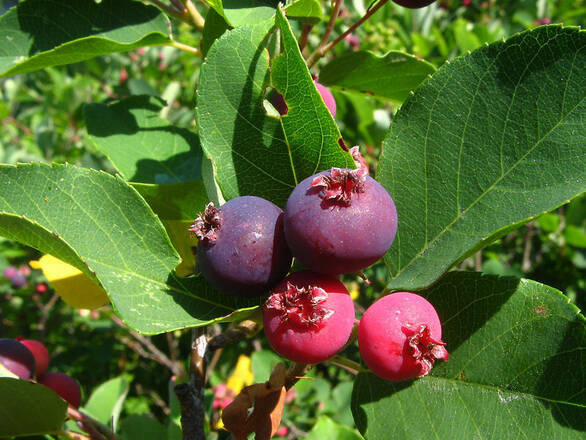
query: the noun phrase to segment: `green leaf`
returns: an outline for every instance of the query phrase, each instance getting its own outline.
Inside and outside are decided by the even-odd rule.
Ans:
[[[228,30],[229,26],[224,17],[218,13],[214,8],[210,8],[206,16],[201,45],[202,56],[205,58],[212,44]]]
[[[110,380],[103,383],[94,389],[83,409],[91,416],[105,425],[111,427],[115,432],[117,426],[119,417],[122,410],[123,404],[129,390],[130,382],[128,377],[121,376]]]
[[[288,19],[292,19],[314,25],[320,22],[322,18],[322,8],[319,0],[295,0],[285,8]]]
[[[420,83],[435,71],[435,67],[430,63],[403,52],[392,51],[383,56],[379,56],[369,51],[356,51],[335,58],[321,69],[319,80],[322,84],[347,90],[355,91],[392,100],[399,103],[403,102],[411,91],[418,87]]]
[[[180,261],[162,225],[142,197],[122,179],[97,171],[69,166],[31,164],[15,166],[0,166],[0,234],[50,254],[76,267],[102,285],[121,318],[131,327],[144,333],[155,334],[191,326],[199,326],[226,319],[236,319],[248,313],[249,308],[258,304],[255,300],[242,300],[220,294],[209,286],[202,277],[178,278],[173,269]],[[236,313],[242,306],[246,309]]]
[[[382,380],[369,373],[359,374],[354,385],[352,409],[357,426],[364,436],[371,439],[388,438],[415,439],[430,438],[471,439],[544,438],[582,439],[585,431],[586,385],[584,350],[586,339],[586,320],[564,295],[554,289],[532,281],[508,277],[488,276],[477,273],[451,272],[422,294],[433,303],[443,323],[442,337],[450,354],[449,362],[437,362],[429,377],[398,383]]]
[[[411,290],[429,285],[454,264],[492,241],[500,235],[542,213],[561,205],[585,189],[586,171],[584,118],[586,86],[583,76],[586,65],[586,33],[574,28],[546,26],[514,36],[508,41],[485,46],[442,67],[404,103],[397,115],[384,142],[377,178],[389,191],[397,206],[399,223],[396,240],[384,260],[393,279],[390,288]]]
[[[198,92],[198,123],[201,142],[206,155],[213,161],[216,168],[218,183],[226,200],[242,195],[256,195],[272,201],[283,207],[288,196],[299,180],[320,170],[335,166],[353,166],[352,158],[338,146],[339,133],[327,109],[321,100],[297,48],[293,51],[292,45],[294,40],[286,23],[282,17],[279,22],[282,27],[285,54],[280,56],[279,64],[272,67],[280,88],[287,96],[294,90],[304,94],[290,99],[291,108],[289,116],[281,118],[267,116],[263,104],[265,89],[269,82],[269,56],[262,43],[273,26],[272,22],[239,28],[227,32],[212,46],[205,63],[202,67]],[[283,71],[289,67],[290,79],[295,79],[300,85],[291,84],[288,91]],[[303,109],[298,107],[300,100],[307,106]],[[281,123],[285,126],[286,138]]]
[[[228,24],[234,28],[249,25],[256,25],[273,18],[275,13],[275,7],[277,2],[269,0],[211,0],[208,3],[218,14],[225,18]]]
[[[29,381],[0,377],[0,402],[4,402],[0,407],[0,437],[7,437],[40,434],[54,432],[60,430],[65,420],[67,403],[52,390],[44,386]]]
[[[254,351],[251,355],[251,367],[254,377],[254,383],[262,383],[268,380],[272,371],[277,364],[284,361],[281,357],[271,350],[263,350],[259,351]]]
[[[106,155],[125,179],[134,182],[153,184],[169,184],[201,179],[201,149],[197,136],[188,129],[175,127],[157,115],[165,106],[165,102],[156,96],[134,96],[108,104],[90,104],[85,106],[84,112],[88,133],[98,149]]]
[[[333,420],[326,416],[320,416],[316,423],[308,434],[305,440],[320,440],[325,439],[348,440],[363,440],[363,438],[357,431],[346,426],[335,423]]]
[[[133,415],[125,418],[120,424],[121,435],[122,440],[159,440],[165,438],[165,427],[155,419],[145,414]]]
[[[157,8],[128,0],[104,0],[98,3],[92,0],[25,0],[0,17],[0,62],[0,76],[5,76],[28,72],[54,66],[74,63],[114,52],[127,51],[150,45],[163,45],[170,41],[168,19]]]
[[[581,248],[586,248],[586,231],[582,228],[572,225],[568,225],[564,231],[564,236],[567,243],[573,246]]]

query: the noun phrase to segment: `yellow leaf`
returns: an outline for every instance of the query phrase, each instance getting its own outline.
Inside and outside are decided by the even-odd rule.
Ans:
[[[254,377],[253,373],[251,369],[251,358],[245,355],[240,355],[233,373],[228,379],[225,385],[237,395],[245,386],[253,384]]]
[[[48,281],[54,289],[68,305],[75,308],[86,309],[95,309],[108,303],[109,301],[107,296],[103,289],[78,269],[50,255],[46,254],[38,260],[28,262],[32,268],[42,270]]]

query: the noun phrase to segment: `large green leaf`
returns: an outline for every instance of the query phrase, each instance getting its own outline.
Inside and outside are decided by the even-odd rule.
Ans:
[[[126,51],[145,46],[167,44],[170,40],[168,19],[157,8],[129,0],[104,0],[98,3],[93,0],[25,0],[0,17],[0,68],[0,76],[5,76],[28,72],[52,66],[70,64],[114,52]]]
[[[191,240],[187,230],[190,223],[197,214],[203,210],[208,201],[201,173],[202,161],[202,153],[198,137],[188,129],[175,127],[168,122],[160,118],[159,114],[166,104],[159,97],[145,96],[135,96],[108,104],[90,104],[85,107],[84,112],[88,132],[96,147],[106,155],[123,177],[132,181],[134,186],[163,221],[175,247],[179,252],[184,262],[185,269],[180,273],[184,275],[192,273],[195,263],[191,247],[195,243]]]
[[[217,13],[226,19],[227,23],[233,27],[238,27],[257,24],[261,23],[274,17],[277,1],[269,0],[211,0],[208,3]]]
[[[253,300],[245,301],[223,295],[209,287],[202,277],[178,278],[173,269],[180,261],[161,223],[138,193],[121,179],[102,172],[69,166],[30,164],[15,166],[0,166],[0,235],[16,240],[50,254],[76,267],[103,286],[121,317],[129,326],[145,333],[159,333],[189,326],[204,325],[217,320],[236,318],[242,314],[232,313],[241,307],[256,305]]]
[[[584,351],[586,344],[586,321],[575,306],[568,303],[568,298],[554,289],[532,281],[462,272],[450,272],[433,287],[423,293],[435,306],[443,323],[443,339],[450,354],[449,362],[438,362],[428,377],[400,383],[385,381],[369,373],[360,374],[354,384],[352,409],[357,426],[367,439],[421,439],[425,438],[476,439],[534,438],[547,439],[582,439],[586,428],[586,384]]]
[[[322,7],[319,0],[296,0],[285,7],[287,16],[288,18],[300,21],[304,23],[309,23],[314,25],[320,22],[322,18]]]
[[[213,45],[201,70],[200,85],[198,91],[198,124],[202,146],[209,158],[215,163],[218,182],[226,200],[242,195],[256,195],[270,200],[282,207],[290,192],[300,180],[320,170],[335,166],[354,166],[351,157],[338,146],[339,133],[325,106],[321,100],[298,50],[292,48],[290,29],[281,15],[279,22],[282,26],[284,53],[274,67],[278,72],[273,72],[275,82],[287,98],[295,88],[301,95],[290,98],[290,115],[283,118],[267,116],[263,103],[266,88],[269,83],[269,55],[263,44],[268,33],[273,27],[273,21],[254,26],[247,26],[228,31]],[[283,73],[288,67],[290,78],[294,78],[301,84],[289,84]],[[298,107],[300,101],[307,105],[305,111]]]
[[[396,51],[392,51],[383,56],[379,56],[369,51],[356,51],[335,58],[321,69],[319,79],[320,83],[329,86],[363,93],[388,99],[401,103],[407,98],[408,94],[412,91],[429,75],[435,71],[435,67],[431,64],[412,55]]]
[[[522,223],[565,202],[586,189],[586,132],[584,123],[586,84],[583,73],[586,69],[586,33],[575,28],[546,26],[517,35],[507,41],[489,45],[440,68],[402,107],[391,126],[379,164],[377,179],[389,190],[397,205],[399,224],[395,242],[385,257],[394,288],[415,289],[429,285],[456,262],[488,243],[513,225]]]
[[[326,416],[320,416],[316,423],[309,432],[305,438],[307,440],[321,440],[325,439],[348,440],[363,440],[363,437],[355,430],[347,426],[336,423],[330,418]]]
[[[0,377],[0,425],[0,437],[7,437],[40,434],[54,432],[60,430],[65,420],[67,403],[52,390],[44,386],[29,381]]]
[[[129,378],[121,376],[109,380],[101,384],[94,389],[83,409],[86,413],[107,426],[110,426],[115,432],[117,427],[119,417],[125,400],[129,390],[130,382]]]

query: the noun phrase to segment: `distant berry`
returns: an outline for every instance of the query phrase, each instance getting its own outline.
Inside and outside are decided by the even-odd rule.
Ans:
[[[306,178],[294,189],[288,199],[285,210],[284,223],[285,237],[293,255],[306,267],[316,272],[334,275],[359,271],[379,260],[390,247],[395,237],[397,225],[397,213],[393,200],[383,186],[368,176],[368,167],[358,151],[358,146],[351,149],[358,166],[356,170],[335,168]]]
[[[440,320],[432,304],[422,297],[416,294],[407,292],[399,292],[382,297],[369,307],[361,318],[358,331],[358,342],[361,355],[365,363],[373,373],[384,379],[394,381],[401,381],[427,375],[432,368],[436,359],[448,360],[449,355],[444,347],[445,343],[441,341],[442,331]]]
[[[17,340],[28,348],[32,353],[35,359],[36,368],[35,372],[35,376],[38,377],[42,375],[46,371],[48,367],[50,358],[49,353],[47,349],[43,343],[39,341],[30,339],[23,339],[17,338]]]
[[[243,196],[231,200],[219,208],[215,208],[212,202],[207,206],[204,213],[197,217],[190,230],[196,235],[200,242],[197,249],[197,260],[201,271],[208,281],[219,290],[229,294],[244,296],[253,296],[266,294],[268,290],[284,277],[290,268],[292,258],[284,238],[282,222],[283,213],[281,209],[267,200],[253,196]]]
[[[300,271],[290,275],[273,289],[263,308],[263,317],[265,333],[270,344],[277,353],[291,361],[307,363],[318,363],[328,359],[341,350],[348,340],[354,324],[354,304],[344,285],[336,278],[307,271]]]
[[[6,279],[11,280],[18,272],[17,268],[13,266],[9,266],[5,268],[3,272],[3,275]]]
[[[22,379],[29,380],[35,372],[35,358],[32,352],[27,347],[17,340],[5,338],[0,340],[0,363],[7,369]]]
[[[412,9],[416,9],[424,7],[429,5],[435,1],[436,0],[393,0],[393,2],[401,6]]]
[[[47,284],[43,283],[41,283],[36,285],[35,289],[37,293],[44,293],[48,291],[48,287]]]
[[[58,372],[50,372],[42,375],[38,380],[39,383],[50,388],[58,394],[62,398],[68,402],[72,407],[77,408],[81,405],[81,390],[76,380],[64,373]]]
[[[324,102],[326,106],[330,111],[333,117],[335,117],[337,108],[335,99],[329,89],[328,89],[314,79],[314,83]],[[275,91],[270,96],[270,101],[271,103],[279,113],[281,115],[286,115],[289,109],[287,104],[283,96],[279,93]]]

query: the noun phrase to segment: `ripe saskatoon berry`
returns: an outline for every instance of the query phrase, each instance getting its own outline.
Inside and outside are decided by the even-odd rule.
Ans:
[[[384,379],[394,381],[401,381],[416,377],[421,377],[427,375],[433,366],[436,359],[448,360],[449,355],[444,347],[445,343],[441,341],[442,328],[439,318],[432,304],[422,297],[413,293],[405,292],[398,292],[381,298],[371,305],[364,314],[360,322],[358,332],[358,340],[360,352],[364,361],[373,373]]]
[[[307,271],[300,271],[290,275],[275,287],[263,307],[263,318],[265,333],[270,344],[277,353],[291,361],[307,363],[318,363],[326,360],[342,349],[349,339],[354,323],[354,306],[351,297],[343,284],[335,278]]]
[[[39,377],[47,370],[49,363],[50,358],[49,353],[47,349],[43,343],[39,341],[30,339],[25,339],[17,338],[17,340],[27,347],[31,352],[35,359],[36,368],[35,372],[35,376]]]
[[[329,110],[333,117],[335,117],[337,108],[335,99],[329,89],[328,89],[314,79],[314,83],[324,102],[326,106]],[[270,101],[271,103],[279,113],[281,115],[286,115],[289,109],[285,101],[283,96],[279,93],[275,91],[270,97]]]
[[[218,289],[229,294],[244,296],[264,295],[272,286],[284,277],[290,268],[292,257],[284,239],[282,221],[283,211],[272,203],[259,197],[251,196],[243,196],[231,200],[218,209],[211,203],[207,206],[204,213],[197,217],[190,231],[196,234],[200,242],[197,251],[197,260],[201,271],[208,281]]]
[[[393,2],[401,6],[412,9],[416,9],[424,7],[429,5],[435,1],[436,0],[393,0]]]
[[[306,178],[295,188],[289,197],[285,208],[284,223],[285,237],[293,255],[306,267],[316,272],[334,275],[359,271],[379,260],[390,247],[394,239],[397,226],[397,213],[393,200],[383,186],[368,176],[368,166],[358,151],[358,146],[351,149],[358,166],[355,170],[334,168]]]
[[[50,388],[58,394],[62,398],[68,402],[71,406],[77,409],[81,403],[81,390],[76,380],[64,373],[58,372],[51,372],[43,374],[38,380],[38,383]]]
[[[22,379],[29,380],[35,371],[35,358],[32,352],[27,347],[17,340],[4,338],[6,339],[0,339],[0,363],[7,369]]]

